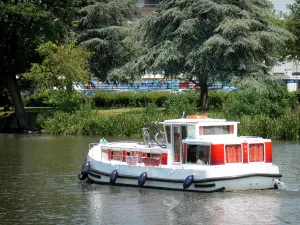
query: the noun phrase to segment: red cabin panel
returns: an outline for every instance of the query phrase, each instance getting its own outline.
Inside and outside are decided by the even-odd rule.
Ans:
[[[127,153],[126,150],[122,150],[122,162],[125,162],[126,161],[126,157]]]
[[[162,157],[161,160],[161,164],[163,165],[167,165],[168,158],[168,154],[166,153],[162,153],[161,156]]]
[[[242,143],[243,153],[243,162],[244,164],[249,162],[248,159],[248,143]]]
[[[265,152],[266,156],[265,161],[267,163],[272,163],[272,143],[270,142],[265,142]]]
[[[107,160],[111,160],[111,149],[107,149]]]
[[[214,144],[212,145],[211,146],[211,165],[220,165],[225,164],[224,159],[224,144]]]
[[[138,153],[138,163],[142,163],[142,160],[143,154],[140,150]]]

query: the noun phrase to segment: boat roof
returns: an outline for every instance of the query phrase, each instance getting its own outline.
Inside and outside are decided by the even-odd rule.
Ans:
[[[166,120],[162,123],[165,124],[199,124],[204,123],[208,125],[213,124],[219,124],[238,123],[240,122],[234,121],[228,121],[224,119],[205,118],[194,119],[182,118],[180,119],[176,119]]]
[[[239,144],[244,142],[249,143],[261,143],[262,141],[267,142],[271,142],[271,140],[269,139],[265,139],[261,137],[243,136],[238,137],[222,136],[221,135],[217,137],[219,138],[213,137],[204,137],[204,136],[200,138],[187,138],[181,141],[184,142],[182,143],[201,145],[221,144]]]

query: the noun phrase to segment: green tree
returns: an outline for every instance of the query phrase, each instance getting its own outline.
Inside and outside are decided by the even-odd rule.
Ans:
[[[20,128],[27,129],[30,127],[26,123],[24,106],[20,92],[19,85],[22,80],[22,73],[26,72],[30,67],[31,63],[40,61],[42,59],[36,51],[37,47],[41,44],[51,40],[59,40],[64,39],[72,24],[75,8],[74,9],[75,0],[66,0],[60,1],[56,0],[36,1],[10,0],[0,1],[0,84],[7,88],[12,101]],[[17,81],[17,75],[19,78]]]
[[[78,39],[80,44],[87,47],[93,54],[90,60],[91,69],[94,75],[102,80],[106,80],[109,72],[114,68],[124,64],[130,59],[131,55],[135,48],[128,38],[132,32],[132,22],[137,14],[137,0],[96,0],[88,3],[78,11],[80,19],[78,25],[79,37]]]
[[[288,42],[287,46],[285,49],[285,56],[289,59],[296,60],[300,60],[300,0],[295,0],[295,4],[288,5],[288,10],[289,8],[290,12],[286,17],[284,21],[284,25],[283,26],[293,34],[294,34],[295,38],[294,40]]]
[[[124,67],[124,73],[144,74],[146,71],[155,72],[162,72],[167,76],[174,76],[182,74],[188,77],[196,77],[200,83],[201,89],[200,104],[203,110],[208,108],[207,82],[214,79],[224,80],[234,75],[239,76],[245,76],[259,72],[266,75],[269,68],[274,61],[274,57],[273,53],[289,39],[292,35],[269,20],[272,16],[270,2],[266,0],[242,0],[238,1],[230,0],[192,0],[188,1],[176,0],[171,1],[167,0],[161,1],[161,9],[150,14],[141,20],[140,26],[137,32],[139,36],[138,42],[145,46],[145,50],[142,55]]]
[[[36,90],[43,92],[49,92],[53,100],[54,105],[66,111],[71,111],[78,106],[80,99],[79,93],[73,90],[73,81],[83,82],[88,80],[90,76],[88,61],[90,54],[84,47],[78,47],[73,43],[59,46],[51,42],[49,42],[40,46],[38,49],[39,54],[44,58],[42,64],[34,63],[31,67],[30,72],[24,73],[24,78],[31,81],[34,85]],[[57,89],[54,92],[49,90]]]

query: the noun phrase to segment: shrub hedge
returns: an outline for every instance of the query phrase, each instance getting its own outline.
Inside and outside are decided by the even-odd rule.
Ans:
[[[165,91],[143,92],[118,92],[120,93],[103,91],[95,94],[94,96],[90,97],[94,106],[97,108],[101,108],[138,107],[144,107],[149,104],[153,104],[159,107],[168,107],[175,95],[179,95],[181,98],[186,99],[189,103],[194,104],[199,108],[199,92],[188,91],[188,92],[178,94],[172,93]],[[226,101],[229,100],[238,93],[227,93],[211,91],[209,93],[209,104],[210,110],[217,110],[222,109]],[[36,93],[38,94],[28,95],[24,97],[24,102],[26,107],[50,107],[54,105],[49,101],[49,95],[46,93]],[[289,93],[291,99],[298,99],[300,104],[300,91],[295,92]]]
[[[34,93],[36,94],[26,95],[23,97],[24,105],[27,107],[51,107],[53,106],[51,102],[50,104],[50,98],[48,93]]]

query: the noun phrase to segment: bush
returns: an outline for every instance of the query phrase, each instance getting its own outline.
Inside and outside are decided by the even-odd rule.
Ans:
[[[296,98],[291,94],[287,91],[286,87],[280,85],[274,84],[268,84],[265,90],[259,91],[253,87],[247,88],[238,92],[229,95],[225,103],[225,107],[226,117],[237,118],[241,117],[245,115],[251,116],[256,115],[265,115],[271,118],[276,118],[284,115],[286,111],[290,111],[295,108],[298,104]]]
[[[267,116],[263,115],[249,116],[243,116],[239,119],[240,123],[239,135],[245,135],[250,136],[248,135],[258,136],[280,140],[296,140],[300,138],[300,113],[285,112],[281,117],[275,118],[271,118]]]
[[[209,109],[211,110],[215,110],[222,109],[225,102],[230,94],[228,93],[212,91],[209,91],[208,95],[209,97]],[[230,93],[233,94],[235,93]]]
[[[166,106],[169,112],[178,116],[182,116],[184,111],[185,113],[185,115],[195,114],[197,111],[196,99],[189,93],[184,93],[182,94],[174,94],[170,96],[168,101],[166,104]]]
[[[102,91],[104,92],[98,92],[93,98],[94,103],[95,107],[144,107],[151,103],[155,104],[156,106],[160,107],[164,106],[165,102],[169,98],[170,94],[171,93],[165,92],[135,92],[137,93],[131,92],[108,92]]]
[[[24,105],[27,107],[52,107],[53,105],[50,101],[49,93],[45,93],[45,92],[43,93],[37,93],[29,95],[25,95],[23,98],[24,101]]]
[[[166,113],[166,111],[159,110],[154,107],[146,107],[145,109],[137,111],[132,111],[131,113],[109,114],[102,114],[95,111],[88,105],[82,105],[80,109],[73,112],[74,113],[60,111],[56,111],[51,115],[39,115],[37,121],[45,131],[51,134],[58,135],[62,134],[67,135],[92,135],[115,136],[141,137],[141,129],[148,121],[156,121],[158,118],[162,120],[174,118],[174,115]]]
[[[297,92],[291,92],[292,98],[294,99],[295,98],[298,102],[299,105],[300,103],[300,90],[295,91]]]

